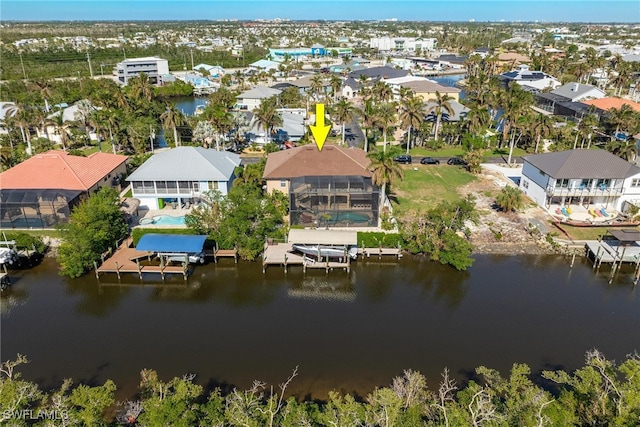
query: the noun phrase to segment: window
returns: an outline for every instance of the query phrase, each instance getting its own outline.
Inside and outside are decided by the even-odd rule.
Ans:
[[[210,190],[218,190],[219,186],[219,183],[216,181],[209,181],[208,184]]]
[[[640,178],[634,178],[636,179],[632,179],[631,184],[632,187],[640,187]]]
[[[280,183],[280,187],[286,187],[286,180],[281,180]]]
[[[581,189],[591,189],[593,186],[593,179],[582,179],[580,186]]]
[[[192,185],[193,191],[195,192],[199,192],[199,182],[193,182]]]
[[[177,193],[177,182],[173,181],[167,181],[166,184],[167,189],[167,193]]]
[[[569,180],[567,179],[559,179],[557,180],[556,181],[556,185],[555,183],[556,188],[568,188],[569,184]]]
[[[523,188],[528,189],[529,187],[529,182],[527,180],[523,180],[522,184]]]

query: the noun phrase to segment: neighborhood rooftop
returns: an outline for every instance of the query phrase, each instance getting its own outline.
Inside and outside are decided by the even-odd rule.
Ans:
[[[270,154],[263,174],[265,179],[293,178],[303,176],[372,176],[368,168],[370,161],[363,150],[355,148],[343,148],[338,146],[326,144],[320,152],[315,145],[307,145]]]
[[[12,168],[0,174],[0,189],[62,189],[86,191],[90,189],[116,168],[127,160],[127,156],[97,152],[86,157],[71,155],[63,151],[53,151],[37,154]]]
[[[196,181],[205,176],[212,181],[226,181],[240,163],[240,158],[238,154],[199,147],[189,147],[185,146],[155,154],[127,178],[127,181],[154,181],[161,180]]]
[[[578,149],[565,151],[525,156],[524,160],[528,162],[548,175],[558,179],[567,179],[592,178],[596,176],[605,179],[623,179],[634,175],[640,173],[640,167],[634,165],[604,150],[582,150]]]

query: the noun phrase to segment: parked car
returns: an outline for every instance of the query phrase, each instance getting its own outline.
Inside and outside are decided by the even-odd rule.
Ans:
[[[450,158],[447,162],[448,165],[453,165],[466,166],[467,164],[467,162],[461,158],[457,157],[453,157],[455,158]]]
[[[411,155],[410,155],[402,154],[404,155],[400,155],[394,158],[394,161],[404,164],[410,164],[412,163],[412,159]]]
[[[423,157],[420,161],[421,164],[428,164],[439,165],[440,163],[440,161],[431,157]]]

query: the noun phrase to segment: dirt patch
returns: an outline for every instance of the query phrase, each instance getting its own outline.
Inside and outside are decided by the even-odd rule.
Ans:
[[[476,208],[480,216],[478,224],[466,224],[471,231],[470,240],[474,247],[474,252],[479,253],[514,254],[520,253],[533,254],[554,253],[555,251],[546,241],[544,236],[532,231],[530,225],[530,218],[534,218],[544,224],[548,224],[550,217],[544,210],[538,207],[527,207],[524,211],[516,213],[500,211],[495,205],[495,198],[502,188],[508,185],[515,186],[513,182],[498,172],[483,169],[482,174],[478,175],[478,179],[460,188],[460,193],[465,196],[471,193],[475,198]]]

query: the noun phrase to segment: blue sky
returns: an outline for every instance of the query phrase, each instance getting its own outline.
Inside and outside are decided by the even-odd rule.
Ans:
[[[57,0],[0,0],[0,16],[2,20],[38,21],[43,20],[196,20],[279,18],[299,19],[356,20],[372,20],[394,18],[401,20],[447,21],[501,21],[588,22],[640,22],[640,0],[503,0],[481,1],[457,0],[355,0],[333,1],[303,0],[199,0],[174,1],[162,0],[61,1]]]

